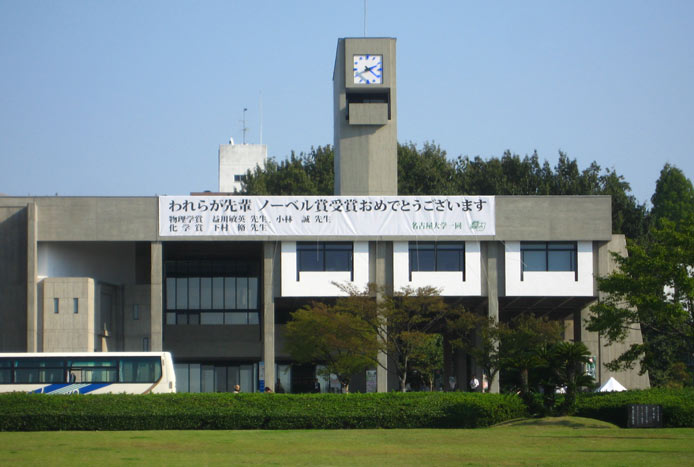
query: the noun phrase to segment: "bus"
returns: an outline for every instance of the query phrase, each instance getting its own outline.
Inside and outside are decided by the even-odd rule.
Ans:
[[[0,392],[21,392],[51,394],[93,394],[116,393],[140,394],[157,393],[176,393],[176,382],[172,357],[169,352],[103,352],[93,353],[81,352],[79,353],[0,353]]]

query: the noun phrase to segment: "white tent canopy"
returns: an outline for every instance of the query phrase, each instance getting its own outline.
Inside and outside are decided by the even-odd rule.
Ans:
[[[613,377],[610,377],[609,380],[598,389],[597,392],[618,392],[624,391],[628,390]]]

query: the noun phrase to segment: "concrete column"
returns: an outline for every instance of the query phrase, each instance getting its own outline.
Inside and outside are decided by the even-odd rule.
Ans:
[[[262,344],[264,367],[264,379],[266,387],[274,388],[276,380],[275,357],[275,304],[274,297],[275,267],[279,261],[279,256],[280,246],[279,242],[263,242],[263,315],[262,319],[263,333],[263,340]]]
[[[163,351],[163,253],[162,242],[153,242],[150,244],[151,264],[150,289],[150,347],[152,351]]]
[[[498,322],[499,320],[499,283],[498,279],[499,275],[499,257],[503,254],[503,250],[497,242],[486,242],[487,252],[486,269],[488,304],[488,316]],[[497,374],[493,379],[488,382],[489,386],[488,390],[492,393],[499,393],[499,379]],[[479,382],[482,382],[481,377]]]
[[[37,303],[37,209],[36,204],[32,202],[27,204],[27,275],[26,279],[27,283],[26,291],[27,317],[27,351],[30,352],[42,351],[42,335]]]
[[[369,252],[373,257],[372,263],[371,279],[379,288],[383,287],[386,293],[393,294],[392,285],[392,264],[388,264],[392,259],[392,245],[390,248],[390,256],[389,253],[389,244],[385,242],[370,242]],[[389,389],[397,387],[397,383],[393,383],[389,384],[389,379],[392,378],[388,370],[388,359],[385,353],[381,352],[378,354],[377,377],[377,392],[388,392]],[[382,296],[378,295],[375,299],[380,300]]]

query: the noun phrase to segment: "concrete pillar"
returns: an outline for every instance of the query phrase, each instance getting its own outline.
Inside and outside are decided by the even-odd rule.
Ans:
[[[27,204],[27,275],[26,279],[27,283],[26,291],[27,317],[27,351],[30,352],[42,351],[42,337],[37,300],[37,209],[36,204],[32,202]]]
[[[263,341],[262,346],[264,366],[264,381],[266,387],[274,388],[276,379],[275,358],[275,300],[274,285],[277,274],[275,267],[279,265],[279,256],[280,246],[279,242],[263,242],[263,315],[262,320],[263,332],[262,330]]]
[[[163,253],[162,242],[152,242],[150,245],[151,264],[150,285],[150,349],[153,351],[163,351]]]
[[[503,255],[503,250],[497,242],[486,242],[487,252],[486,269],[488,304],[488,316],[498,322],[499,320],[499,283],[498,279],[499,273],[499,257]],[[489,386],[488,391],[492,393],[499,393],[499,381],[498,374],[490,381],[488,381]],[[482,381],[481,375],[477,377]]]
[[[371,262],[371,281],[376,284],[379,288],[383,288],[386,294],[393,294],[392,285],[392,243],[382,242],[370,242],[369,251],[373,259]],[[390,374],[388,370],[388,359],[386,354],[381,352],[378,356],[379,365],[377,365],[377,392],[387,392],[391,389],[399,388],[396,377]],[[375,299],[380,300],[382,296],[378,295]],[[393,380],[389,385],[389,379]]]

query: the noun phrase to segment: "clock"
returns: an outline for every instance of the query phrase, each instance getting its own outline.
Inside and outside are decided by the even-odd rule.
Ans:
[[[355,84],[383,84],[383,55],[367,55],[354,55],[353,77]]]

